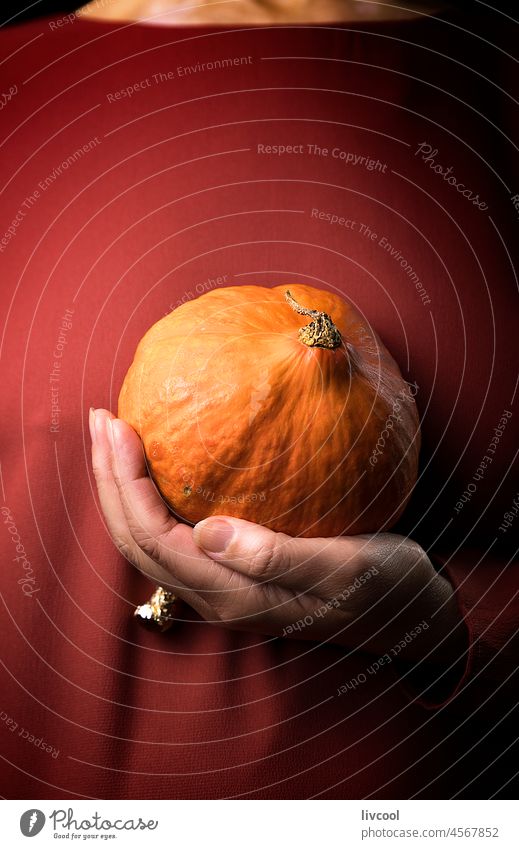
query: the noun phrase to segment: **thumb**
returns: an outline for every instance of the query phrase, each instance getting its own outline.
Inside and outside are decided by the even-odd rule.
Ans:
[[[353,567],[367,544],[366,539],[350,537],[314,538],[296,538],[241,519],[225,516],[214,516],[200,522],[193,528],[193,538],[196,544],[214,560],[240,572],[259,583],[273,582],[290,589],[320,595],[344,582],[344,569],[349,576],[348,560]]]

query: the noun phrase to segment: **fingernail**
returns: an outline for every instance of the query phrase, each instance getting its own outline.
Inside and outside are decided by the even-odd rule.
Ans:
[[[113,420],[107,415],[105,423],[105,431],[109,441],[110,446],[113,448],[114,446],[114,431]]]
[[[234,528],[231,523],[223,519],[218,519],[208,518],[195,525],[193,532],[194,539],[197,545],[210,553],[212,552],[221,554],[225,552],[231,541],[234,534]]]
[[[96,410],[93,420],[94,434],[93,438],[97,447],[102,451],[111,451],[111,441],[107,425],[109,418],[106,413],[100,410]]]
[[[96,437],[95,428],[95,410],[92,406],[89,411],[89,426],[90,434],[92,442],[95,442]]]

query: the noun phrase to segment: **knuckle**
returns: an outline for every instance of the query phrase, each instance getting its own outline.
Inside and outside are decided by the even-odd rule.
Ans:
[[[286,560],[282,542],[277,534],[274,534],[267,543],[264,543],[252,557],[250,561],[250,571],[251,575],[255,580],[268,581],[274,580],[283,572],[284,564]]]
[[[132,564],[132,565],[137,566],[139,565],[139,559],[135,544],[132,539],[128,539],[116,536],[112,536],[113,541],[122,556]]]
[[[131,565],[137,569],[149,579],[160,585],[171,588],[172,591],[177,592],[177,587],[172,585],[173,577],[168,575],[160,562],[146,551],[133,537],[127,538],[111,536],[120,553]]]
[[[140,524],[135,516],[128,524],[131,536],[136,546],[146,555],[157,563],[167,568],[174,559],[178,548],[177,544],[179,541],[176,532],[179,528],[178,524],[171,530],[166,523],[156,528],[153,532],[143,524]]]
[[[130,502],[135,490],[134,481],[123,480],[114,468],[113,473],[113,477],[118,490],[120,498],[122,502]]]
[[[161,562],[162,558],[161,544],[159,539],[148,532],[138,525],[134,525],[130,530],[133,539],[136,545],[150,558],[157,562]]]
[[[109,478],[107,467],[97,462],[92,462],[92,469],[97,485],[100,486]]]

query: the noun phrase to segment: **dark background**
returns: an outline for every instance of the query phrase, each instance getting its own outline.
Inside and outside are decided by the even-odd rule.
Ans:
[[[83,5],[86,0],[76,0],[76,2],[67,2],[67,0],[37,0],[26,2],[13,0],[15,1],[2,4],[0,11],[0,25],[13,25],[32,18],[56,15],[65,12],[71,12]],[[452,4],[462,7],[466,7],[467,13],[492,14],[492,10],[499,10],[511,14],[514,18],[518,19],[518,0],[475,0],[457,0]],[[402,0],[402,5],[405,5],[405,0]]]
[[[67,2],[67,0],[35,0],[33,3],[21,0],[2,4],[0,11],[0,21],[1,25],[14,24],[38,17],[45,16],[49,16],[63,12],[71,12],[83,5],[82,0],[78,2]]]

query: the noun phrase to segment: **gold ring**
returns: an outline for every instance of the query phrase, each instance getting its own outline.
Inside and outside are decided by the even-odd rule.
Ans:
[[[158,586],[148,602],[137,607],[133,614],[143,626],[151,630],[156,630],[162,632],[166,631],[174,624],[175,616],[181,601],[172,593],[166,590],[162,587]]]

